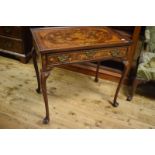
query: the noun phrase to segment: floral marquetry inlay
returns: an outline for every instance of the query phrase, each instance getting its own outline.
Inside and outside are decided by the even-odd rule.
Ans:
[[[113,48],[107,49],[99,49],[87,50],[77,51],[69,53],[62,53],[61,55],[53,54],[48,54],[47,56],[48,64],[51,65],[57,65],[69,63],[73,63],[82,61],[93,60],[108,58],[125,58],[127,53],[127,48],[123,47],[125,48],[121,47],[123,48],[119,48],[111,49]]]
[[[69,44],[67,45],[73,44],[77,45],[82,44],[89,45],[95,42],[101,43],[106,41],[104,40],[108,40],[112,38],[112,37],[105,29],[97,28],[99,29],[91,28],[84,29],[76,28],[78,29],[68,30],[66,28],[66,31],[62,33],[62,31],[54,31],[49,33],[44,36],[44,39],[48,42],[52,44]]]
[[[35,35],[36,41],[38,44],[38,46],[37,46],[40,51],[47,51],[49,50],[53,52],[62,51],[63,48],[63,51],[67,50],[83,48],[88,49],[86,48],[105,47],[115,46],[116,44],[121,46],[123,45],[127,45],[129,44],[129,40],[125,38],[123,38],[117,33],[113,31],[107,27],[58,27],[56,28],[51,28],[35,29],[37,30],[33,32],[33,35]]]

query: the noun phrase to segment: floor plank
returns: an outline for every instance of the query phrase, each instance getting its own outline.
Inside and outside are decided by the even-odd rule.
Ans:
[[[42,95],[40,95],[35,92],[36,84],[36,79],[34,69],[32,63],[26,64],[26,65],[14,60],[2,57],[0,57],[0,128],[57,128],[69,128],[73,129],[78,128],[92,128],[90,129],[102,128],[155,128],[155,95],[149,96],[153,92],[155,87],[149,85],[139,89],[132,102],[126,101],[126,96],[127,88],[125,85],[121,90],[118,100],[120,105],[117,109],[111,106],[117,83],[112,82],[100,79],[99,84],[93,81],[94,77],[89,76],[58,68],[55,68],[47,81],[50,113],[51,119],[50,123],[47,125],[42,124],[42,119],[45,113],[44,105]]]

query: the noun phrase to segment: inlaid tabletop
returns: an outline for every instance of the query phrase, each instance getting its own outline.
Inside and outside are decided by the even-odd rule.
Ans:
[[[44,28],[35,28],[31,29],[34,41],[36,45],[38,51],[43,52],[54,52],[71,50],[86,49],[92,48],[109,47],[123,46],[127,46],[131,44],[131,40],[128,38],[117,33],[111,29],[107,27],[48,27]]]

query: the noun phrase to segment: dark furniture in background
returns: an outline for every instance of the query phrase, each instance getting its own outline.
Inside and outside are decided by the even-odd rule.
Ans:
[[[141,54],[140,54],[138,59],[137,60],[137,64],[135,72],[135,74],[131,89],[131,94],[130,92],[127,98],[128,101],[131,101],[135,93],[138,86],[139,85],[148,82],[152,82],[151,84],[153,87],[153,83],[155,80],[155,27],[153,26],[147,26],[145,30],[145,36],[143,41],[143,45],[141,49]],[[153,96],[155,96],[154,90],[153,92]]]
[[[56,66],[63,66],[67,64],[72,64],[77,63],[98,61],[99,62],[111,59],[118,62],[122,62],[124,66],[123,71],[120,73],[121,75],[114,97],[112,105],[117,108],[118,104],[117,99],[120,88],[129,68],[128,53],[130,49],[129,48],[132,42],[130,39],[125,36],[120,34],[113,31],[109,28],[105,27],[59,27],[57,28],[40,28],[32,29],[34,48],[33,53],[33,57],[34,67],[36,72],[38,85],[37,92],[40,93],[42,87],[42,91],[44,99],[46,112],[46,116],[43,121],[44,123],[48,123],[50,118],[49,114],[48,99],[47,94],[46,81],[49,75],[51,70]],[[41,55],[41,60],[42,66],[40,72],[39,71],[37,63],[37,55]],[[97,67],[96,72],[96,76],[95,81],[98,81],[98,72],[99,67]]]
[[[32,46],[32,39],[29,27],[23,26],[0,26],[0,54],[2,55],[11,57],[19,60],[24,63],[27,63],[31,56],[31,53],[30,53]]]

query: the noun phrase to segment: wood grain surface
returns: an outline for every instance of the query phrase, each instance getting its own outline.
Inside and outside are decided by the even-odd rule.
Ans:
[[[83,49],[92,48],[90,49],[97,47],[97,48],[102,47],[124,46],[126,45],[127,46],[131,44],[131,40],[125,36],[123,36],[107,27],[58,27],[56,28],[37,28],[31,29],[34,40],[37,45],[38,51],[43,52],[52,51],[54,52],[59,51],[72,50]]]
[[[155,97],[150,93],[154,93],[154,85],[148,85],[139,88],[132,102],[126,101],[126,96],[127,88],[125,85],[121,90],[118,100],[122,104],[117,108],[112,107],[111,104],[117,83],[112,82],[100,79],[99,83],[94,83],[94,77],[89,76],[59,68],[55,68],[48,80],[48,88],[49,104],[51,120],[49,124],[47,125],[42,124],[42,117],[45,113],[42,95],[37,94],[35,90],[36,86],[36,79],[32,63],[25,65],[11,59],[0,57],[0,128],[46,128],[53,129],[66,128],[73,129],[80,128],[84,129],[89,128],[89,129],[102,128],[100,129],[109,128],[155,128]]]

